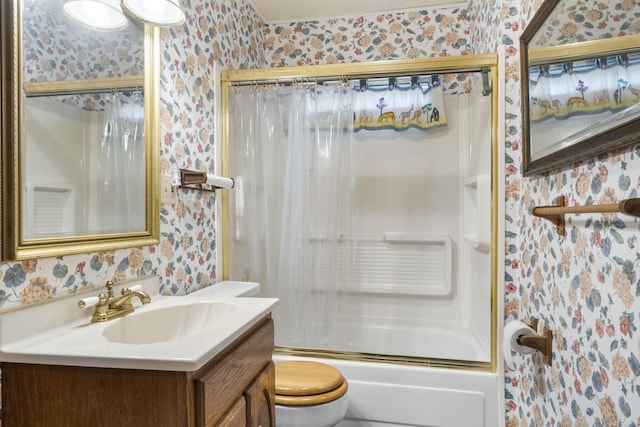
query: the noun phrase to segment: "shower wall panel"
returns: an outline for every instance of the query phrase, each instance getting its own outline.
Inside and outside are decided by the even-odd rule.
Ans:
[[[29,98],[25,108],[25,120],[29,125],[26,130],[24,147],[26,151],[25,174],[31,180],[24,185],[32,189],[44,185],[53,191],[57,189],[71,191],[74,202],[70,213],[64,208],[64,215],[72,215],[73,221],[64,229],[64,233],[73,233],[83,230],[86,216],[84,197],[86,193],[86,156],[85,143],[88,139],[88,130],[85,124],[90,113],[85,110],[43,98]],[[30,236],[31,221],[27,220],[25,224],[27,228],[26,235]],[[26,205],[25,212],[34,212],[33,206]],[[68,159],[77,159],[77,162],[69,167]],[[68,166],[61,168],[63,164]],[[27,200],[32,203],[33,199]]]
[[[367,283],[362,283],[362,315],[367,322],[383,327],[399,326],[408,324],[461,326],[462,303],[467,289],[460,282],[462,232],[461,221],[462,216],[463,158],[468,142],[461,138],[467,133],[461,131],[468,121],[467,112],[462,110],[466,105],[460,98],[465,96],[456,95],[446,97],[446,109],[449,122],[448,126],[426,131],[411,130],[404,132],[382,131],[356,133],[355,157],[356,161],[355,228],[354,235],[379,236],[396,233],[405,236],[438,235],[451,241],[451,290],[444,295],[430,295],[419,291],[405,292],[401,287],[394,293],[391,286],[386,293],[367,292]],[[416,265],[403,263],[405,269],[417,269],[422,259],[416,259]],[[439,268],[445,268],[444,262]]]

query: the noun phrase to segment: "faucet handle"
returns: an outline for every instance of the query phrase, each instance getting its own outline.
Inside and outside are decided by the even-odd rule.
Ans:
[[[122,290],[122,294],[124,295],[128,293],[139,291],[142,291],[143,289],[142,285],[138,284],[137,284],[127,288],[123,288]]]
[[[89,297],[81,299],[78,303],[78,307],[81,308],[87,308],[97,304],[99,302],[100,298],[97,296],[92,296],[94,297]]]
[[[107,299],[109,300],[114,297],[113,289],[114,283],[114,282],[110,280],[106,282],[107,294]]]

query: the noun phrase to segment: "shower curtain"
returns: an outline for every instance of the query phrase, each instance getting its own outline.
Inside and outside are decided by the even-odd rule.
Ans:
[[[103,130],[99,153],[98,170],[98,193],[97,197],[98,213],[98,226],[102,231],[118,233],[145,230],[145,167],[144,114],[144,99],[142,93],[134,92],[128,95],[123,93],[113,93],[107,106],[107,117]]]
[[[299,348],[347,350],[358,340],[353,328],[358,322],[357,292],[353,292],[356,281],[350,276],[353,252],[351,241],[342,237],[351,235],[353,176],[352,171],[353,125],[352,90],[345,84],[337,83],[333,85],[297,85],[265,87],[237,87],[230,91],[231,144],[238,144],[230,152],[230,172],[236,179],[236,189],[229,194],[236,226],[230,233],[234,245],[242,246],[247,256],[244,279],[260,282],[265,296],[278,297],[282,302],[273,314],[276,325],[276,345]]]

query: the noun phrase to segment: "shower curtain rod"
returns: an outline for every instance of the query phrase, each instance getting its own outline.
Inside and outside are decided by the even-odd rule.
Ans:
[[[143,89],[140,87],[122,87],[118,88],[91,89],[81,90],[69,90],[47,91],[41,91],[34,93],[25,92],[25,96],[29,98],[47,96],[54,96],[77,95],[87,95],[108,93],[112,93],[139,92],[143,92]]]
[[[228,81],[231,86],[235,87],[256,85],[260,86],[265,85],[290,84],[297,83],[318,83],[348,81],[354,81],[370,79],[376,79],[423,76],[429,76],[442,74],[455,73],[481,72],[483,77],[483,84],[485,88],[482,93],[487,96],[490,92],[488,75],[489,71],[489,67],[472,67],[466,68],[447,69],[430,72],[421,71],[407,72],[364,74],[345,75],[323,76],[311,77],[307,76],[298,78],[292,77],[269,79],[265,79]]]
[[[117,77],[51,81],[24,82],[24,92],[26,97],[49,96],[72,95],[87,95],[99,93],[130,92],[141,91],[145,88],[144,76],[131,76],[127,77]]]

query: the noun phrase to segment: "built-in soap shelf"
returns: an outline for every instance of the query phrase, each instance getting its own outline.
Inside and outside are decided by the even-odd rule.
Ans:
[[[490,219],[491,211],[491,178],[489,174],[481,174],[468,177],[464,182],[463,210],[464,216],[464,240],[466,244],[482,252],[489,252],[491,247],[491,223]]]

